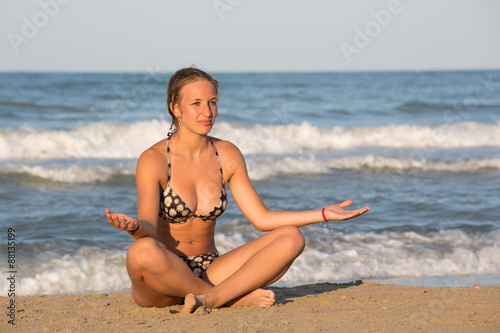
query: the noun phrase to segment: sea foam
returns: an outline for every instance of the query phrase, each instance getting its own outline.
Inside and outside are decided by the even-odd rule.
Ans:
[[[57,166],[23,165],[8,164],[0,168],[0,174],[22,175],[26,175],[54,182],[65,183],[92,183],[109,181],[112,177],[120,175],[135,176],[135,163],[128,163],[115,166],[101,164],[92,166],[72,165],[68,167]]]
[[[296,157],[280,157],[256,159],[248,158],[247,163],[250,180],[258,181],[264,180],[283,175],[306,174],[327,174],[336,170],[372,170],[402,173],[420,171],[429,171],[447,173],[466,173],[500,171],[500,159],[472,159],[449,161],[434,161],[414,159],[403,157],[379,156],[369,155],[352,156],[337,158],[318,158],[314,156]],[[0,167],[0,174],[6,174],[20,176],[28,176],[59,183],[91,183],[111,181],[116,176],[135,176],[135,161],[122,162],[115,164],[104,164],[86,165],[76,162],[72,165],[39,165],[7,164]]]
[[[469,234],[457,229],[436,231],[423,234],[415,231],[392,232],[341,232],[317,225],[303,228],[307,243],[306,249],[276,285],[289,286],[299,284],[361,279],[411,278],[430,276],[449,276],[500,275],[500,231],[494,231],[484,234]],[[82,246],[74,249],[66,249],[67,254],[63,255],[51,251],[38,253],[32,258],[20,258],[19,277],[16,295],[22,295],[122,291],[130,289],[130,282],[125,268],[126,246],[113,249],[102,249],[97,246]],[[220,252],[224,253],[260,235],[250,224],[235,220],[222,225],[216,235],[216,243]],[[3,271],[0,275],[0,288],[6,291],[8,280]]]
[[[392,125],[376,127],[345,127],[319,128],[307,123],[272,126],[257,125],[253,126],[244,126],[221,122],[215,124],[212,135],[230,141],[237,145],[244,155],[285,154],[315,152],[364,147],[371,147],[395,149],[428,149],[451,148],[469,148],[491,146],[500,148],[500,124],[485,124],[472,122],[442,125],[433,127],[406,125]],[[136,158],[151,145],[165,137],[169,124],[165,121],[152,121],[118,125],[114,124],[98,123],[65,131],[61,130],[37,130],[28,128],[17,130],[0,130],[0,160],[23,159],[103,158]]]

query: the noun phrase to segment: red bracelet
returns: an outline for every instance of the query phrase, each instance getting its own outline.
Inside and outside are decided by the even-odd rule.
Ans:
[[[327,218],[326,220],[325,212],[325,208],[322,208],[322,214],[324,221],[324,222],[328,222]]]

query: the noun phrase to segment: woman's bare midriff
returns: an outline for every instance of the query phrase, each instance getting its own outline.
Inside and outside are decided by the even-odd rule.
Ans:
[[[171,224],[159,218],[156,239],[167,246],[167,248],[175,254],[185,256],[192,256],[215,252],[216,250],[214,239],[215,221],[211,222],[205,222],[199,218],[195,218],[183,224]]]

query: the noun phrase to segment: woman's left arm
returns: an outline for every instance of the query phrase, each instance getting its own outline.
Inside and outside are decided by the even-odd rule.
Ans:
[[[364,207],[356,210],[345,210],[344,208],[353,203],[350,199],[339,204],[333,204],[319,210],[301,211],[281,211],[269,210],[265,205],[251,183],[248,174],[245,161],[240,151],[234,145],[227,143],[231,146],[226,146],[224,157],[228,160],[229,184],[232,196],[235,202],[242,212],[259,231],[268,231],[273,230],[282,226],[290,225],[300,227],[314,223],[321,222],[325,220],[347,220],[358,216],[370,210],[369,206]]]

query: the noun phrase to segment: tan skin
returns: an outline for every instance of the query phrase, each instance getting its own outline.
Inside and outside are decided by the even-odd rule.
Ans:
[[[178,116],[179,124],[177,132],[172,136],[170,142],[172,179],[169,184],[195,214],[210,212],[219,198],[222,186],[220,172],[216,157],[209,140],[213,141],[219,154],[225,183],[228,183],[233,199],[244,215],[258,230],[268,233],[215,259],[201,279],[178,257],[200,255],[216,251],[214,239],[215,222],[208,222],[195,218],[183,224],[171,224],[158,217],[159,212],[160,190],[166,186],[168,179],[168,167],[166,139],[160,141],[144,152],[139,159],[136,172],[138,199],[138,216],[141,226],[141,230],[132,236],[135,240],[127,252],[127,268],[132,284],[132,296],[138,305],[146,307],[161,307],[185,303],[183,312],[190,313],[200,306],[211,308],[233,305],[270,307],[274,302],[274,292],[262,288],[278,280],[303,250],[305,243],[304,238],[298,228],[306,225],[323,221],[321,210],[311,211],[270,211],[264,204],[250,182],[242,153],[231,143],[208,136],[216,116],[217,94],[215,87],[209,81],[201,80],[186,84],[181,90],[180,103],[171,106],[174,115]],[[356,217],[371,209],[367,207],[355,210],[344,210],[353,202],[349,200],[339,204],[326,206],[325,215],[328,220],[345,220]],[[138,221],[132,217],[105,209],[109,224],[120,230],[129,231],[138,228]]]

